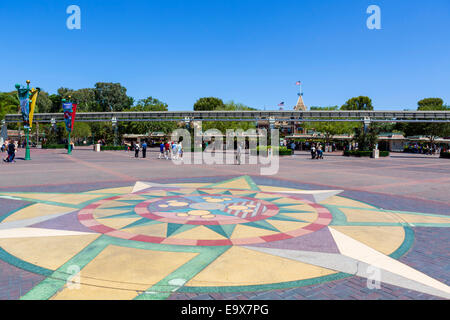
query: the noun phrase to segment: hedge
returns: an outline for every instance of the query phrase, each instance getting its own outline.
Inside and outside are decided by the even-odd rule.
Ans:
[[[450,152],[441,152],[440,154],[440,158],[443,158],[450,159]]]
[[[127,150],[127,147],[125,146],[101,146],[101,151],[123,151]]]
[[[42,149],[67,149],[67,145],[65,144],[50,144],[46,145],[42,145]]]
[[[284,147],[273,147],[270,149],[278,149],[278,152],[279,156],[292,156],[294,152],[293,151],[293,150],[286,148],[288,147],[282,146]],[[260,153],[265,156],[267,156],[267,151],[268,147],[266,146],[257,146],[256,153],[258,156]],[[252,150],[252,154],[253,152],[254,154],[255,150]]]
[[[350,151],[346,150],[345,152],[344,150],[344,156],[351,157],[349,156],[358,157],[372,157],[372,151],[358,151],[360,150],[354,151]],[[391,154],[387,151],[380,151],[380,157],[387,157]]]

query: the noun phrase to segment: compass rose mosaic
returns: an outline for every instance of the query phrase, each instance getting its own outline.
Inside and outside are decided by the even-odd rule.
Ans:
[[[450,228],[449,216],[386,210],[341,196],[341,190],[306,190],[257,184],[247,176],[219,182],[163,184],[148,182],[138,182],[132,186],[69,194],[63,193],[1,192],[0,198],[30,201],[30,205],[4,216],[0,224],[0,259],[19,268],[45,276],[44,280],[23,295],[22,299],[165,299],[175,292],[244,292],[299,287],[347,278],[355,275],[369,279],[373,268],[378,269],[382,282],[444,298],[450,298],[450,288],[445,284],[398,261],[414,244],[414,227],[420,226]]]

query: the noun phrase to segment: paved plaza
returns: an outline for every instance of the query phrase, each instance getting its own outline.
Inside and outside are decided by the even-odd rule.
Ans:
[[[70,156],[63,150],[31,150],[32,161],[23,161],[24,153],[20,148],[15,164],[0,163],[0,299],[237,299],[304,300],[315,299],[450,299],[450,161],[435,156],[396,154],[380,159],[348,158],[338,153],[326,154],[324,160],[312,160],[306,151],[280,158],[280,170],[275,176],[260,176],[260,165],[175,165],[170,161],[157,159],[159,150],[151,150],[146,159],[134,158],[134,154],[123,151],[94,152],[89,148],[79,148]]]

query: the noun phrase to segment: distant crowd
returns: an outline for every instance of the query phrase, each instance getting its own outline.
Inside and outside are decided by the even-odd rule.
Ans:
[[[181,141],[177,143],[178,142],[172,141],[161,141],[159,144],[160,151],[158,159],[175,160],[183,160],[183,155],[184,151],[183,146]],[[138,158],[140,153],[142,154],[142,158],[146,158],[147,154],[147,150],[148,146],[146,141],[144,141],[140,144],[139,142],[134,143],[130,146],[127,146],[127,152],[134,151],[135,153],[135,157]]]
[[[439,154],[442,152],[440,151],[446,151],[446,149],[434,144],[420,145],[416,143],[415,144],[411,144],[409,145],[405,148],[405,152],[411,153],[415,153],[428,155]]]

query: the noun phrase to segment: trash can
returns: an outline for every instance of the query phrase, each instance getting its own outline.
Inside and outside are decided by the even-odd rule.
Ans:
[[[94,147],[94,151],[96,152],[100,152],[101,150],[101,145],[99,144],[95,144]]]
[[[380,153],[379,149],[374,149],[372,153],[372,158],[377,159],[380,157]]]

